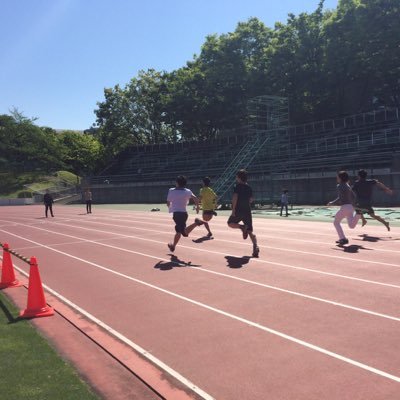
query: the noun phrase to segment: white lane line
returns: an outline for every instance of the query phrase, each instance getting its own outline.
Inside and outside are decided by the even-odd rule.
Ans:
[[[323,253],[319,253],[308,251],[303,251],[294,249],[269,246],[264,246],[259,243],[259,247],[271,249],[280,251],[289,252],[300,254],[309,254],[325,258],[329,258],[345,260],[349,260],[360,263],[365,264],[365,263],[382,265],[400,268],[400,264],[395,264],[369,260],[339,256],[335,255],[331,255]],[[139,227],[125,226],[114,224],[95,221],[84,221],[90,223],[128,229],[132,229],[149,232],[154,234],[156,230],[152,229],[148,229]],[[397,253],[398,251],[374,249],[374,251],[380,251]],[[60,225],[64,225],[76,228],[76,226],[57,222],[54,224]],[[272,236],[268,236],[260,234],[256,234],[258,238],[263,237],[272,238]],[[158,231],[158,233],[163,234],[170,234],[170,232],[162,231]],[[231,241],[222,239],[217,240],[228,243],[231,243]],[[111,232],[107,231],[97,230],[100,232],[111,234]],[[323,242],[318,242],[318,244],[328,244]],[[154,225],[161,225],[156,223],[151,224]],[[300,240],[300,241],[310,243],[309,241],[304,241]],[[329,243],[330,247],[333,243]],[[83,229],[91,229],[89,228],[82,228]]]
[[[352,262],[365,264],[366,263],[387,266],[391,267],[400,268],[400,264],[387,263],[379,261],[376,261],[357,258],[353,258],[323,253],[319,253],[308,251],[303,251],[294,249],[269,246],[266,246],[259,244],[259,248],[265,248],[279,251],[288,252],[299,254],[308,254],[324,258],[328,258],[344,260],[351,260]],[[90,221],[86,220],[85,222],[87,222],[98,225],[103,225],[115,227],[125,229],[133,229],[137,230],[144,231],[154,234],[156,230],[138,227],[126,226],[96,221]],[[114,232],[104,231],[99,229],[95,229],[87,228],[80,226],[72,225],[61,223],[55,221],[53,225],[61,225],[68,226],[74,228],[93,230],[99,232],[110,234],[117,234]],[[374,249],[374,251],[381,251],[393,253],[397,253],[398,251],[393,250],[388,250]],[[261,234],[257,234],[258,238],[263,237],[271,238],[271,236],[266,236]],[[157,233],[164,234],[170,234],[170,232],[162,231],[157,231]],[[217,239],[222,242],[231,243],[231,241],[222,239]],[[152,225],[161,225],[156,223],[152,223]],[[318,242],[318,244],[327,244],[322,242]],[[329,243],[330,247],[333,244]]]
[[[360,259],[354,259],[347,257],[304,251],[293,249],[259,245],[259,247],[288,252],[303,254],[311,254],[320,257],[334,258],[347,260],[351,259],[355,262],[364,263],[368,262],[368,263],[398,267],[399,269],[400,265],[376,261]],[[132,229],[150,232],[154,234],[156,230],[124,225],[119,225],[99,221],[104,218],[108,221],[120,221],[117,218],[103,217],[102,218],[79,220],[80,224],[82,222],[117,227],[121,229]],[[285,237],[284,241],[290,241],[306,243],[312,243],[322,245],[327,245],[331,246],[334,244],[330,242],[313,241],[296,238],[291,238]],[[276,234],[272,236],[273,235],[264,234],[262,230],[258,230],[257,237],[276,240],[277,238]],[[164,226],[159,222],[151,222],[155,219],[145,216],[141,218],[145,220],[147,225]],[[400,253],[400,250],[396,250],[377,248],[372,249],[377,252],[396,253]],[[278,233],[297,233],[302,236],[305,231],[283,230],[280,228]],[[58,218],[53,224],[60,224],[57,222],[61,220],[66,221],[72,221],[70,219]],[[323,236],[327,236],[332,237],[332,234],[318,233],[318,237]],[[169,234],[170,232],[159,231],[156,233],[165,234]],[[24,217],[17,217],[17,219],[27,220]],[[229,240],[218,239],[222,241],[230,243]],[[367,242],[360,239],[352,239],[362,242]],[[216,232],[223,232],[215,229],[212,230]],[[137,222],[137,219],[128,221]],[[73,222],[79,222],[77,220],[72,220]],[[125,219],[123,220],[126,222],[129,220]],[[167,219],[166,219],[162,221],[167,222]],[[213,220],[213,225],[216,225]]]
[[[205,304],[154,285],[149,283],[118,272],[111,269],[92,262],[52,248],[43,244],[43,247],[72,258],[100,269],[151,288],[166,294],[216,313],[269,333],[304,347],[315,351],[367,371],[391,380],[400,383],[400,377],[394,375],[344,356],[313,344],[265,326]],[[27,241],[40,245],[40,243],[34,241],[14,234],[11,235]]]
[[[391,287],[399,289],[400,285],[368,280],[369,279],[358,278],[346,275],[338,274],[333,273],[310,268],[302,267],[270,261],[258,259],[254,259],[253,261],[281,267],[314,273],[344,279],[352,280],[370,284]],[[86,239],[75,236],[33,226],[32,228],[64,236],[71,237],[71,238],[88,242],[96,243],[96,241]],[[115,235],[115,232],[110,232],[92,228],[86,228],[78,226],[59,223],[56,225],[71,227],[77,229],[85,230],[104,233]],[[179,246],[187,249],[214,254],[223,255],[223,253],[216,251],[204,249],[205,248],[200,249],[197,247],[192,247],[181,244]],[[144,238],[140,236],[126,235],[120,234],[121,238],[137,239],[149,242],[158,243],[163,243],[153,239]],[[101,245],[125,251],[124,249],[106,244]],[[398,268],[400,266],[393,264],[389,264],[389,266],[394,266]],[[22,227],[27,225],[19,223]],[[364,260],[364,263],[369,262]],[[141,254],[140,252],[135,254]],[[349,259],[345,260],[349,262]],[[379,265],[383,264],[377,263]]]
[[[299,292],[293,291],[262,283],[214,271],[202,268],[204,269],[194,269],[195,271],[207,273],[216,275],[246,283],[293,295],[304,298],[332,305],[338,307],[346,308],[355,311],[395,321],[400,323],[400,318],[386,314],[377,312],[370,310],[361,308],[330,300],[309,295]],[[147,258],[151,258],[159,261],[172,262],[168,259],[159,257],[129,249],[103,243],[102,240],[93,240],[85,239],[69,235],[58,233],[60,235],[81,239],[75,243],[89,243],[102,246],[103,247],[108,247],[112,249],[142,256]],[[50,248],[56,251],[57,250],[52,247],[62,245],[61,243],[56,245],[46,245]],[[400,289],[400,285],[395,287]],[[215,254],[221,254],[220,252]],[[178,261],[176,264],[180,264]],[[54,233],[58,232],[51,232]]]
[[[393,284],[359,278],[333,273],[323,271],[310,268],[301,267],[259,259],[252,260],[255,262],[261,263],[303,271],[344,279],[365,283],[400,289],[400,285]],[[68,237],[85,242],[90,243],[98,244],[97,241],[87,239],[50,230],[37,227],[32,228]],[[159,258],[146,254],[129,250],[103,243],[100,244],[103,246],[129,252],[147,257],[159,259]],[[206,252],[212,254],[223,255],[223,253],[202,248],[201,249],[184,245],[180,245],[180,247],[202,252]],[[160,244],[160,242],[152,239],[143,238],[139,236],[127,235],[120,234],[121,238],[136,239]],[[107,231],[101,231],[96,229],[71,226],[83,230],[107,233]],[[62,226],[66,225],[71,227],[70,225],[62,224],[57,224]],[[11,233],[0,229],[0,231],[7,233]],[[23,224],[18,224],[22,226],[27,226]],[[115,231],[111,233],[115,235]]]
[[[57,292],[46,285],[42,283],[42,286],[50,293],[66,304],[80,313],[118,339],[130,347],[173,377],[182,383],[204,399],[207,400],[214,400],[213,397],[201,389],[189,380],[170,367],[137,344],[132,341],[105,323]],[[29,278],[29,274],[19,267],[14,265],[14,268],[17,269],[20,273]]]

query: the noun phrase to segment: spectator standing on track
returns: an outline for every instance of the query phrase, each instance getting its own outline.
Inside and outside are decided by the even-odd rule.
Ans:
[[[43,200],[45,207],[45,213],[46,219],[48,216],[48,211],[50,210],[51,217],[54,217],[52,206],[54,202],[53,198],[50,193],[48,188],[43,198]]]
[[[381,217],[375,214],[374,210],[372,207],[372,200],[373,190],[375,186],[383,190],[390,195],[392,195],[393,191],[382,183],[375,179],[367,179],[367,173],[364,169],[358,170],[358,180],[354,184],[352,188],[357,197],[356,204],[356,212],[361,215],[362,223],[363,227],[367,222],[363,214],[366,213],[372,218],[375,219],[385,225],[388,231],[390,231],[390,227],[388,222]]]
[[[190,189],[186,188],[187,181],[185,176],[179,175],[176,180],[176,187],[168,189],[167,204],[170,213],[173,213],[173,219],[175,223],[175,235],[172,243],[168,243],[168,247],[171,252],[174,252],[177,244],[182,236],[187,237],[189,234],[196,226],[205,225],[207,230],[209,231],[208,223],[197,218],[196,218],[194,223],[186,227],[186,224],[188,217],[186,206],[191,198],[196,204],[196,212],[199,213],[199,200]]]
[[[289,203],[288,196],[288,190],[286,189],[284,189],[281,196],[281,205],[280,216],[282,216],[283,210],[284,209],[285,209],[286,215],[287,218],[288,216],[288,201]]]
[[[215,211],[217,203],[217,196],[213,190],[210,186],[211,181],[209,177],[205,177],[203,180],[203,186],[200,190],[199,199],[202,205],[202,215],[203,221],[207,222],[211,220],[213,216],[218,214]],[[205,226],[208,231],[207,237],[212,237],[212,234],[207,224]]]
[[[87,188],[84,194],[84,197],[86,205],[86,209],[87,213],[92,213],[91,209],[92,203],[92,193],[89,188]]]
[[[247,171],[241,168],[236,175],[236,183],[234,190],[232,201],[232,213],[227,222],[229,227],[236,229],[241,229],[243,237],[245,240],[249,235],[254,246],[252,256],[257,258],[259,255],[259,249],[256,236],[253,232],[252,216],[251,211],[251,203],[253,200],[252,195],[253,197],[252,189],[247,182]],[[239,222],[243,222],[243,224],[239,224]]]
[[[337,205],[341,206],[337,212],[334,219],[334,225],[340,239],[335,242],[341,245],[348,244],[348,240],[345,236],[343,230],[341,226],[341,221],[346,217],[349,228],[354,229],[360,219],[360,215],[355,213],[355,210],[353,205],[355,201],[355,195],[351,188],[349,184],[349,177],[347,171],[340,171],[337,175],[337,185],[338,197],[334,200],[328,203],[328,206]]]

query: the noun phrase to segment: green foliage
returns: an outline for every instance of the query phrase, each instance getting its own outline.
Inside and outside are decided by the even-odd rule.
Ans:
[[[5,115],[0,115],[0,154],[2,154],[0,168],[3,171],[16,171],[20,172],[27,171],[40,170],[49,171],[56,168],[63,168],[64,166],[58,145],[57,136],[55,131],[49,128],[41,128],[35,125],[33,121],[24,117],[15,110],[11,116]]]
[[[17,198],[32,198],[32,191],[23,190],[23,191],[18,192]]]
[[[31,197],[33,192],[38,191],[42,191],[48,188],[57,187],[62,187],[64,183],[71,185],[75,185],[80,183],[80,177],[68,171],[58,171],[50,175],[43,175],[43,173],[35,171],[37,172],[15,173],[16,172],[0,173],[0,196],[10,198],[22,198]]]
[[[135,144],[210,139],[224,132],[244,125],[246,103],[250,98],[264,94],[289,97],[292,124],[366,111],[378,105],[400,106],[400,48],[398,44],[400,35],[400,4],[398,0],[340,0],[336,10],[324,10],[322,0],[313,13],[289,14],[286,23],[277,23],[273,29],[267,27],[255,17],[238,24],[234,32],[226,34],[208,36],[198,54],[183,67],[170,73],[144,70],[124,88],[118,86],[105,90],[105,101],[98,103],[97,116],[98,130],[96,136],[111,157],[128,146]]]
[[[36,126],[33,119],[26,118],[15,109],[10,115],[0,115],[0,171],[19,173],[30,171],[37,171],[49,173],[55,170],[67,169],[80,175],[91,173],[99,166],[104,152],[103,147],[97,139],[92,134],[83,134],[73,131],[66,131],[59,133],[50,128]]]

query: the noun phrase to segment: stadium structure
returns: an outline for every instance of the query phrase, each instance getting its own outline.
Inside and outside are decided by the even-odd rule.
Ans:
[[[164,203],[168,189],[174,185],[176,176],[185,175],[188,179],[188,186],[197,194],[201,186],[202,177],[209,176],[222,204],[230,203],[236,172],[243,167],[249,171],[249,182],[253,188],[255,203],[270,204],[278,202],[283,189],[289,190],[292,204],[325,204],[336,196],[336,173],[340,170],[347,170],[353,181],[359,168],[367,170],[369,177],[378,179],[398,193],[400,186],[400,117],[398,108],[381,108],[364,113],[294,126],[289,124],[289,106],[286,98],[271,96],[259,96],[248,101],[247,126],[233,133],[223,132],[213,140],[203,141],[188,141],[135,146],[125,150],[100,175],[87,177],[83,185],[90,186],[97,203]],[[376,190],[375,202],[377,206],[399,206],[399,198],[396,193],[393,197]]]

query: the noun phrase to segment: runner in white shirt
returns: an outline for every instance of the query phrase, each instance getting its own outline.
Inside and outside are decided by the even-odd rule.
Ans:
[[[187,237],[192,230],[197,226],[204,225],[209,226],[206,222],[197,218],[196,218],[194,223],[186,227],[186,223],[188,218],[187,208],[190,198],[196,203],[196,212],[199,213],[199,200],[190,189],[186,188],[187,181],[185,176],[179,175],[176,180],[176,187],[168,189],[167,204],[170,213],[173,213],[173,219],[175,223],[175,234],[173,242],[168,244],[169,251],[174,252],[176,246],[182,236]]]

